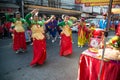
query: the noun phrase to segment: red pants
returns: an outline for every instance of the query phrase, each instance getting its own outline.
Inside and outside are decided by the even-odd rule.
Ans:
[[[72,54],[72,41],[70,36],[66,36],[65,34],[61,34],[61,40],[60,51],[60,55],[63,56],[69,55]]]
[[[15,51],[20,49],[20,48],[24,50],[26,50],[26,41],[24,32],[18,32],[14,31],[13,46],[13,50],[15,50]]]
[[[33,50],[34,52],[33,59],[30,65],[33,66],[31,65],[38,64],[43,64],[46,59],[46,43],[45,39],[43,40],[35,40],[37,39],[33,40]]]

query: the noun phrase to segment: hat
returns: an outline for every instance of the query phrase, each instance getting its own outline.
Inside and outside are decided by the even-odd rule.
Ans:
[[[105,14],[104,12],[103,16],[107,16],[106,12]]]
[[[81,21],[85,21],[85,18],[81,18]]]

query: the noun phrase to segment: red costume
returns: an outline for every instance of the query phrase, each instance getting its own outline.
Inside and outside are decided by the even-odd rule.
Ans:
[[[60,50],[60,54],[61,56],[65,56],[71,54],[72,52],[72,41],[70,36],[66,36],[65,34],[61,34],[61,41]]]
[[[70,27],[72,24],[69,20],[66,24],[64,21],[61,22],[57,25],[62,27],[61,38],[60,51],[60,56],[66,56],[72,54],[72,44],[71,31]]]
[[[88,30],[86,26],[84,25],[78,25],[78,46],[84,46],[87,41],[88,37],[88,33],[87,35]]]
[[[32,66],[38,64],[43,64],[45,62],[46,58],[46,40],[45,39],[43,26],[44,22],[40,21],[29,20],[29,18],[33,15],[30,13],[25,17],[27,22],[28,22],[29,25],[31,25],[32,36],[33,42],[33,58],[30,64]]]
[[[20,49],[20,48],[24,50],[26,50],[26,42],[24,41],[26,41],[24,32],[19,32],[19,33],[15,31],[12,33],[14,34],[13,43],[13,49],[16,51]]]
[[[46,40],[44,39],[42,40],[34,40],[33,43],[33,50],[34,54],[33,59],[30,65],[33,66],[31,65],[38,64],[43,64],[46,59]]]
[[[12,29],[13,27],[13,50],[15,50],[17,54],[18,52],[19,54],[20,49],[22,49],[22,52],[26,50],[27,47],[26,46],[25,33],[24,34],[25,30],[23,26],[23,25],[25,22],[26,21],[22,18],[11,18],[7,15],[6,14],[6,19],[11,22],[13,22]],[[18,14],[19,14],[19,13],[18,12]]]
[[[119,34],[120,34],[120,23],[119,23],[117,28],[116,35]]]

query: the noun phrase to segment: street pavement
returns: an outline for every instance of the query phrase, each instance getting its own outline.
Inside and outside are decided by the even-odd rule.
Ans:
[[[51,40],[47,40],[47,59],[45,63],[45,64],[34,67],[32,67],[29,65],[32,59],[33,55],[33,50],[31,45],[28,45],[27,48],[27,53],[23,53],[17,54],[12,50],[12,40],[10,39],[4,39],[0,40],[0,80],[77,80],[77,76],[78,68],[79,57],[82,52],[83,51],[88,48],[88,47],[87,43],[83,48],[78,48],[77,45],[77,33],[73,33],[73,43],[74,41],[73,48],[73,54],[66,57],[60,56],[59,53],[59,37],[55,43],[52,43]],[[108,38],[111,38],[114,34],[114,32],[110,32]]]

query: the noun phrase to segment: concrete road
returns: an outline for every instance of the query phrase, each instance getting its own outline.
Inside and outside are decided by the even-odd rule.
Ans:
[[[54,43],[51,42],[51,40],[47,40],[47,59],[44,65],[42,65],[34,67],[29,66],[30,63],[32,59],[33,53],[32,46],[30,45],[26,46],[28,47],[28,51],[27,53],[15,54],[15,53],[12,49],[12,40],[10,39],[6,39],[0,40],[0,80],[75,80],[77,79],[78,63],[80,54],[86,49],[87,49],[87,44],[82,48],[78,48],[77,45],[77,33],[73,33],[73,42],[74,40],[73,49],[73,54],[69,56],[65,57],[61,57],[59,54],[59,39]],[[110,32],[109,37],[109,38],[113,36],[110,36],[114,34],[113,32]]]

